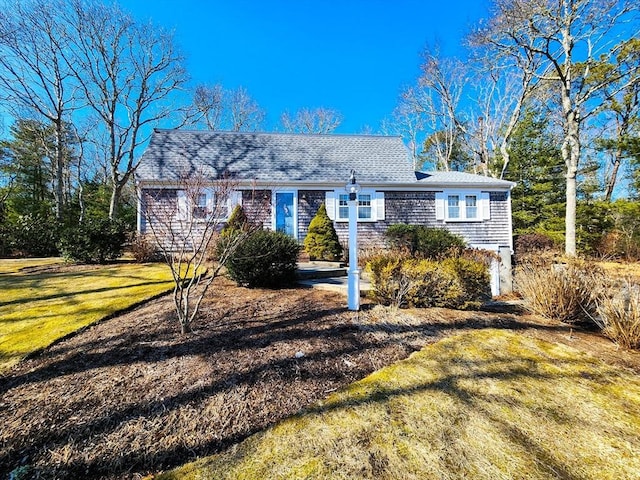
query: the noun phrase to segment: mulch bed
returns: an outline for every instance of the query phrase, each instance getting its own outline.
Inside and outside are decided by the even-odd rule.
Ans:
[[[315,402],[339,388],[403,357],[442,336],[461,329],[494,327],[515,329],[551,340],[571,342],[584,335],[578,348],[588,348],[596,338],[597,351],[606,359],[637,367],[640,363],[638,356],[618,356],[610,343],[591,333],[574,333],[563,326],[550,324],[534,317],[510,313],[462,312],[434,309],[403,314],[408,320],[401,325],[383,321],[384,311],[365,304],[361,314],[347,311],[343,295],[304,288],[276,291],[239,288],[221,278],[208,295],[192,335],[180,335],[170,296],[155,300],[135,310],[96,325],[23,362],[0,380],[0,478],[20,466],[27,466],[28,478],[136,478],[184,463],[190,459],[218,452]]]

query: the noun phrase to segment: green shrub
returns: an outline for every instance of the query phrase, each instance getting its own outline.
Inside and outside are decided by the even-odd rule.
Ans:
[[[227,269],[230,277],[239,284],[251,287],[261,287],[276,288],[295,282],[295,270],[300,247],[294,239],[283,233],[263,230],[259,230],[250,234],[236,247],[226,263]]]
[[[208,249],[208,257],[212,259],[226,264],[228,258],[235,249],[237,245],[243,241],[254,228],[250,223],[241,205],[236,205],[227,222],[221,230],[219,235],[214,235]]]
[[[440,228],[433,228],[421,226],[418,228],[417,245],[417,253],[425,258],[441,258],[445,256],[458,254],[466,247],[466,243],[462,237],[452,233],[447,230]]]
[[[73,261],[87,263],[103,263],[116,259],[122,255],[126,238],[126,227],[120,222],[104,218],[91,218],[76,226],[66,228],[61,235],[59,246],[61,254],[66,258]]]
[[[490,279],[489,268],[486,259],[482,260],[471,259],[460,256],[445,259],[441,262],[443,269],[455,272],[455,277],[458,279],[461,291],[457,301],[461,302],[459,306],[464,308],[479,307],[481,301],[491,297]]]
[[[222,229],[221,234],[224,235],[230,234],[230,232],[239,231],[246,231],[250,228],[250,224],[242,206],[237,204],[230,216],[228,221]]]
[[[593,264],[576,260],[572,260],[565,264],[531,263],[521,263],[516,270],[516,286],[518,291],[523,297],[525,304],[529,310],[544,317],[568,323],[593,323],[602,291],[598,286],[604,285],[604,272]]]
[[[416,259],[390,254],[373,257],[367,267],[371,272],[373,298],[382,304],[400,307],[435,307],[466,308],[477,306],[488,294],[490,289],[488,267],[483,262],[462,258],[452,258],[439,261],[428,259]]]
[[[325,204],[322,203],[313,219],[311,220],[308,231],[304,241],[304,250],[308,253],[310,260],[323,260],[334,261],[339,259],[342,254],[342,247],[332,221],[330,219],[327,214]]]
[[[403,224],[395,224],[388,227],[384,234],[385,239],[387,244],[391,249],[408,252],[412,254],[415,254],[417,250],[417,230],[419,227],[415,225]]]
[[[53,216],[49,215],[33,214],[19,215],[8,225],[6,234],[10,250],[21,256],[32,256],[39,257],[54,256],[59,253],[57,243],[59,239],[60,226]]]
[[[444,229],[428,227],[419,225],[396,224],[389,227],[385,233],[385,238],[390,248],[398,250],[405,250],[414,255],[424,258],[430,258],[434,259],[457,254],[465,248],[466,244],[463,238]]]

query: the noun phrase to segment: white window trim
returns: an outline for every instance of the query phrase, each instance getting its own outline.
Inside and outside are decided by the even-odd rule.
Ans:
[[[468,223],[475,222],[482,222],[490,219],[490,193],[477,190],[445,190],[442,192],[436,192],[436,220],[441,220],[447,223],[455,223],[464,222]],[[455,218],[449,218],[448,197],[456,194],[459,198],[459,208],[460,216]],[[476,196],[476,202],[477,216],[472,218],[466,218],[466,196]]]
[[[384,192],[378,191],[371,189],[363,189],[357,195],[370,195],[371,201],[371,218],[358,218],[358,223],[373,223],[385,219],[385,207]],[[346,194],[343,188],[337,190],[326,192],[325,205],[328,215],[330,219],[340,223],[348,222],[348,217],[340,217],[340,196]]]
[[[197,223],[203,223],[215,221],[222,222],[228,220],[235,206],[242,203],[242,193],[239,191],[232,191],[226,201],[226,212],[222,216],[213,218],[210,215],[216,205],[215,202],[215,192],[210,188],[204,188],[200,193],[206,197],[206,213],[203,217],[193,216],[194,209],[197,207],[186,195],[184,190],[177,190],[177,219],[184,221],[193,221]]]

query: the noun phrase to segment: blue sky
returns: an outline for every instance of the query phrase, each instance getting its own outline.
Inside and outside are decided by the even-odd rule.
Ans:
[[[445,54],[456,54],[468,27],[487,15],[488,2],[478,0],[433,1],[405,0],[284,1],[223,0],[121,0],[122,6],[141,19],[151,18],[156,23],[175,30],[176,38],[188,59],[187,67],[194,83],[222,83],[227,89],[243,86],[267,113],[266,130],[276,129],[283,111],[294,113],[297,109],[323,107],[339,110],[345,118],[338,133],[360,133],[367,127],[377,132],[381,120],[390,114],[403,87],[414,82],[419,73],[420,53],[427,43],[439,42]]]

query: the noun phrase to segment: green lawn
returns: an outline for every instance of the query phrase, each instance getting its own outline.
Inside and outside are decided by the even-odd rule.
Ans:
[[[165,264],[124,264],[97,266],[82,271],[68,272],[24,273],[24,267],[40,266],[55,263],[55,259],[21,260],[0,260],[0,373],[16,363],[27,354],[50,345],[55,340],[105,317],[172,288],[170,271]]]
[[[225,453],[206,458],[159,476],[163,479],[425,479],[640,479],[640,380],[636,374],[608,365],[569,347],[539,341],[511,332],[489,329],[460,334],[443,340],[332,395],[325,401],[308,410],[248,439]]]

